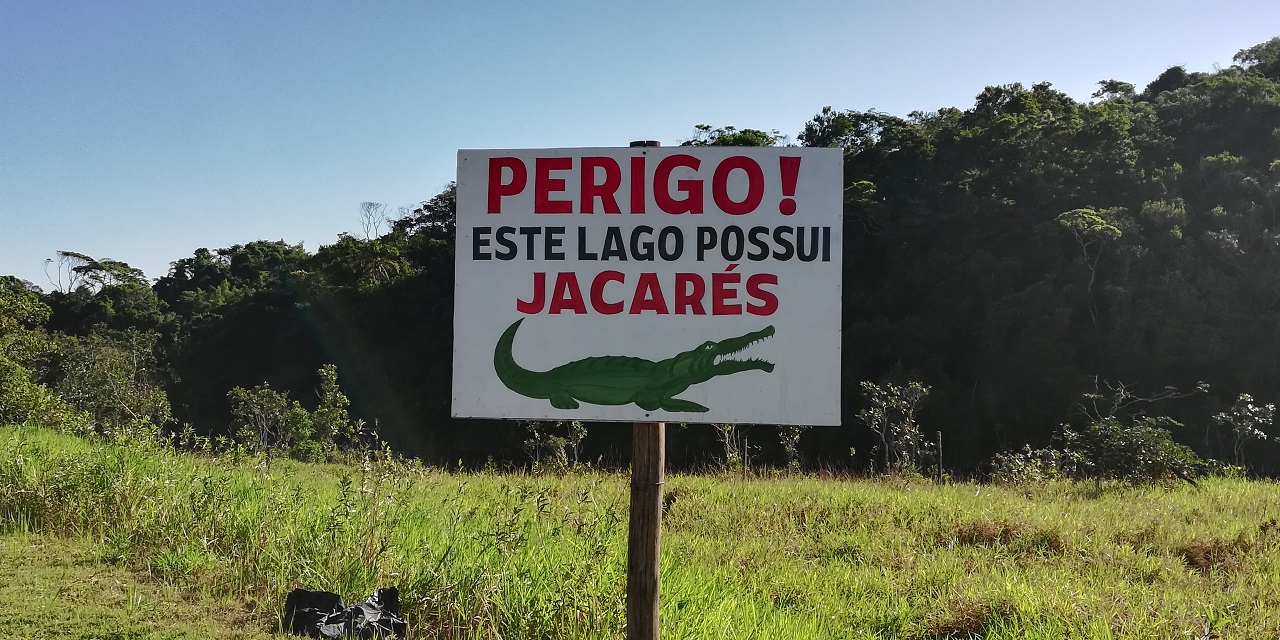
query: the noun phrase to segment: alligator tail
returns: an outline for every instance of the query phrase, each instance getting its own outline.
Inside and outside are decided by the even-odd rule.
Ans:
[[[501,336],[495,348],[494,355],[494,367],[497,374],[506,387],[523,395],[535,373],[524,368],[515,362],[512,353],[512,349],[515,335],[524,318],[522,318],[512,323]]]

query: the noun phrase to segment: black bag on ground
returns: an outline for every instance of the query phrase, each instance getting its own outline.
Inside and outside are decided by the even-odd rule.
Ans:
[[[399,617],[400,613],[398,590],[394,587],[379,589],[364,602],[350,607],[344,607],[340,596],[331,592],[296,589],[290,592],[286,599],[283,622],[284,629],[292,634],[328,640],[384,638],[394,636],[403,637],[407,629],[407,623]]]

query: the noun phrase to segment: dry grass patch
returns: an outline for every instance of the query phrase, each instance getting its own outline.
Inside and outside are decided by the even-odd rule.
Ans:
[[[1002,519],[987,519],[966,523],[956,528],[951,537],[958,542],[964,544],[988,546],[998,545],[1007,546],[1023,534],[1025,526],[1019,523],[1012,523]]]
[[[989,630],[1001,620],[1009,618],[1013,613],[1013,608],[1008,602],[988,603],[965,597],[958,597],[950,599],[941,610],[925,619],[920,627],[918,637],[924,640],[974,640],[985,638]]]
[[[1049,528],[1042,528],[1003,519],[984,519],[961,524],[944,536],[943,544],[958,544],[988,547],[1001,547],[1020,552],[1061,554],[1069,551],[1070,545],[1060,530]]]
[[[1214,537],[1202,538],[1177,548],[1177,553],[1188,567],[1202,574],[1206,574],[1217,571],[1228,572],[1237,571],[1248,562],[1251,556],[1260,555],[1271,549],[1280,536],[1280,527],[1274,518],[1260,524],[1256,529],[1243,531],[1234,538],[1227,540]]]

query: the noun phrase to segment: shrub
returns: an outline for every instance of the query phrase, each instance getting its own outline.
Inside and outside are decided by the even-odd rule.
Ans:
[[[310,417],[297,401],[290,402],[286,394],[272,389],[269,384],[264,383],[249,390],[239,387],[234,388],[228,393],[233,419],[234,432],[237,441],[255,450],[286,449],[314,435]]]
[[[1120,480],[1135,484],[1185,480],[1194,484],[1195,478],[1207,475],[1212,465],[1202,460],[1192,449],[1173,440],[1171,432],[1161,425],[1182,426],[1167,418],[1144,417],[1134,420],[1129,426],[1114,418],[1100,420],[1079,431],[1064,426],[1059,438],[1061,446],[1033,450],[1027,445],[1022,451],[997,454],[992,462],[992,481],[1015,484],[1065,478],[1100,480]]]
[[[89,415],[75,409],[48,388],[32,381],[29,370],[0,354],[0,424],[32,422],[67,433],[83,434],[91,430],[92,421]]]
[[[1216,463],[1206,463],[1190,448],[1175,441],[1168,427],[1182,428],[1183,424],[1166,417],[1149,417],[1139,413],[1140,409],[1157,402],[1181,399],[1208,391],[1208,385],[1200,382],[1193,391],[1183,392],[1171,386],[1148,396],[1139,396],[1127,385],[1094,378],[1094,391],[1084,393],[1077,407],[1078,413],[1089,420],[1088,426],[1078,431],[1064,424],[1058,438],[1061,446],[1035,450],[1025,447],[1023,451],[996,455],[992,462],[993,481],[1015,483],[1066,477],[1097,480],[1121,480],[1136,484],[1182,479],[1194,484],[1196,477],[1206,475]]]
[[[1029,445],[1024,445],[1023,450],[996,454],[992,461],[991,481],[1003,484],[1023,484],[1058,479],[1063,476],[1065,453],[1057,449],[1047,448],[1032,450]]]
[[[320,385],[316,392],[318,399],[318,406],[311,416],[312,424],[318,438],[324,441],[350,446],[356,442],[356,429],[348,414],[349,400],[342,392],[338,384],[336,365],[326,364],[317,372],[320,379]]]
[[[92,335],[83,337],[61,336],[55,339],[51,352],[46,355],[49,361],[47,384],[72,406],[92,416],[97,430],[102,434],[117,436],[142,429],[151,430],[170,424],[172,420],[171,408],[166,392],[152,379],[155,366],[153,351],[156,334],[129,331],[114,335]]]
[[[718,440],[723,446],[724,455],[723,468],[727,470],[740,470],[743,466],[742,442],[735,424],[720,423],[711,425],[716,431]]]
[[[1275,412],[1275,404],[1262,405],[1254,403],[1252,396],[1241,393],[1229,412],[1216,414],[1213,419],[1216,424],[1232,432],[1234,464],[1243,466],[1245,462],[1245,445],[1252,440],[1265,440],[1269,437],[1263,429],[1273,424]]]
[[[803,426],[788,425],[779,427],[779,437],[786,457],[788,470],[793,473],[798,473],[801,469],[801,461],[799,447],[799,442],[802,434],[811,427]]]
[[[1063,434],[1065,460],[1075,477],[1094,479],[1119,479],[1134,483],[1146,483],[1182,479],[1193,483],[1195,477],[1203,475],[1205,464],[1192,449],[1173,440],[1171,432],[1160,425],[1182,427],[1181,423],[1165,418],[1143,417],[1127,426],[1115,418],[1095,422],[1080,432],[1064,429]]]
[[[298,460],[314,462],[333,458],[339,449],[352,450],[365,443],[373,450],[380,450],[382,443],[373,430],[359,428],[363,423],[350,420],[347,410],[350,402],[338,387],[336,366],[326,364],[317,372],[321,383],[316,392],[319,400],[317,410],[309,413],[297,400],[291,401],[286,392],[272,390],[267,382],[249,390],[239,387],[232,389],[227,396],[232,406],[233,426],[236,441],[252,450],[264,452],[282,451]],[[365,436],[371,437],[371,441],[365,442]]]
[[[918,471],[920,458],[928,453],[929,443],[924,440],[916,415],[918,408],[929,395],[930,387],[917,382],[911,382],[905,385],[886,384],[882,385],[867,381],[858,383],[870,407],[857,412],[857,418],[877,435],[885,471]]]
[[[580,462],[581,444],[587,434],[587,429],[581,421],[558,421],[552,422],[529,420],[520,422],[530,436],[522,444],[525,451],[531,458],[536,472],[548,471],[559,473],[578,466]]]
[[[89,429],[90,417],[70,405],[47,387],[38,383],[32,362],[46,359],[52,348],[50,338],[38,327],[49,319],[51,308],[39,300],[38,292],[13,276],[0,276],[0,424],[33,422],[66,432],[83,433]]]

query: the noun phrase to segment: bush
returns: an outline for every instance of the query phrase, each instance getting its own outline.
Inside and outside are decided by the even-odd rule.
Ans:
[[[793,473],[799,473],[801,469],[801,459],[799,447],[799,441],[804,432],[812,427],[806,426],[787,425],[789,426],[779,426],[779,437],[786,457],[788,470]]]
[[[92,421],[89,415],[75,409],[48,388],[33,381],[27,369],[0,354],[0,424],[17,424],[30,422],[68,433],[82,434],[91,430]]]
[[[315,432],[310,414],[296,401],[290,402],[286,394],[272,389],[265,383],[249,390],[237,386],[227,394],[232,407],[233,423],[237,441],[257,451],[283,450],[301,454],[304,459],[323,459],[323,449],[309,444],[314,441]]]
[[[1143,417],[1126,426],[1115,418],[1095,422],[1081,432],[1064,429],[1063,436],[1066,461],[1075,477],[1094,479],[1119,479],[1134,483],[1146,483],[1181,479],[1194,482],[1194,478],[1204,474],[1205,464],[1192,449],[1173,440],[1171,432],[1160,425],[1166,424],[1178,427],[1183,425],[1166,418]]]
[[[371,448],[376,449],[381,443],[374,432],[358,428],[360,423],[351,421],[347,411],[350,401],[341,391],[337,382],[337,369],[332,365],[325,365],[319,370],[318,407],[311,413],[295,400],[291,401],[287,393],[274,390],[266,382],[248,390],[236,386],[227,396],[232,406],[233,430],[237,442],[246,446],[251,450],[264,452],[281,451],[298,460],[312,462],[334,458],[340,449],[352,450],[361,444],[363,434],[372,436]]]
[[[529,437],[522,444],[525,451],[532,459],[535,472],[562,473],[579,465],[580,461],[581,445],[587,434],[587,429],[581,421],[557,421],[553,422],[529,420],[519,422],[525,429]]]
[[[1114,417],[1097,421],[1079,432],[1064,426],[1060,436],[1061,446],[1034,450],[1027,446],[1021,451],[997,454],[992,462],[992,481],[1004,483],[1022,483],[1065,478],[1097,480],[1118,480],[1138,484],[1184,480],[1194,484],[1195,478],[1207,475],[1212,465],[1202,460],[1192,449],[1173,440],[1171,432],[1161,425],[1183,426],[1167,418],[1142,417],[1127,425]]]
[[[878,438],[879,453],[883,458],[883,470],[887,472],[919,472],[921,458],[928,456],[931,443],[925,441],[916,416],[919,407],[929,395],[930,387],[917,382],[910,382],[905,385],[886,384],[882,385],[863,380],[859,385],[869,407],[858,412],[856,418],[873,431]]]
[[[83,337],[57,336],[47,354],[49,369],[45,374],[47,385],[71,405],[91,416],[98,432],[107,435],[119,435],[144,429],[152,430],[172,423],[171,407],[166,393],[153,378],[156,366],[153,354],[156,335],[129,331],[111,336],[95,334]]]
[[[320,379],[320,385],[316,392],[318,399],[318,406],[311,416],[313,427],[319,439],[337,444],[354,445],[356,440],[356,429],[348,414],[349,400],[342,392],[338,384],[336,365],[326,364],[317,372]]]
[[[1048,448],[1033,450],[1025,444],[1023,450],[996,454],[992,461],[991,481],[1003,484],[1024,484],[1058,479],[1064,476],[1064,453],[1058,449]]]
[[[1212,420],[1221,427],[1230,430],[1232,438],[1234,463],[1239,466],[1245,466],[1246,443],[1253,440],[1267,440],[1269,435],[1263,430],[1273,424],[1276,408],[1274,404],[1255,404],[1252,395],[1241,393],[1230,411],[1216,414]]]

